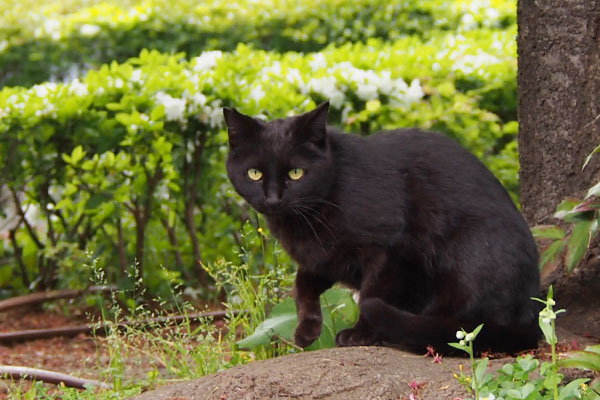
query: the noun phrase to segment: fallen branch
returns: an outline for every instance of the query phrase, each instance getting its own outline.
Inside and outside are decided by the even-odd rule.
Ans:
[[[18,380],[25,380],[42,381],[47,383],[58,384],[63,383],[65,386],[70,387],[84,389],[91,386],[107,389],[113,388],[111,385],[96,380],[84,379],[58,372],[34,368],[20,366],[0,365],[0,378],[4,378]]]
[[[25,306],[42,303],[47,301],[68,298],[75,298],[81,296],[82,294],[110,292],[116,290],[115,286],[107,285],[109,286],[91,286],[86,289],[70,289],[39,292],[27,295],[15,297],[0,301],[0,312],[21,306]]]
[[[122,329],[129,326],[133,326],[138,328],[145,327],[157,324],[162,325],[168,325],[187,320],[191,322],[207,318],[212,318],[216,320],[224,319],[227,315],[227,311],[210,311],[212,312],[197,313],[182,315],[166,316],[147,319],[139,321],[127,321],[116,323],[86,324],[68,327],[28,330],[0,333],[0,343],[7,343],[24,341],[48,338],[62,336],[66,337],[75,336],[81,333],[107,334],[113,328]],[[233,314],[237,315],[239,311],[234,311]]]

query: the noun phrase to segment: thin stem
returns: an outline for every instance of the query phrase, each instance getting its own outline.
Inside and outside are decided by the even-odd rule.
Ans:
[[[553,386],[554,400],[558,400],[558,383],[556,378],[558,371],[558,366],[556,352],[556,345],[555,341],[552,341],[551,345],[552,359],[552,372],[554,376],[553,382]],[[555,323],[553,319],[552,322],[552,328],[553,332],[556,332],[555,327]]]

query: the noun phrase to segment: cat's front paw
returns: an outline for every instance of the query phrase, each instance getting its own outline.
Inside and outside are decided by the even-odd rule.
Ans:
[[[294,333],[294,340],[296,345],[300,347],[305,348],[311,344],[320,336],[322,323],[321,319],[305,319],[300,321],[300,322]]]
[[[336,346],[340,347],[357,346],[369,346],[375,344],[377,339],[376,334],[364,329],[354,328],[341,330],[336,336]]]

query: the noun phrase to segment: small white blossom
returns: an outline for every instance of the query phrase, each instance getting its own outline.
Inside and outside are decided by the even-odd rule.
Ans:
[[[301,88],[304,94],[310,93],[311,91],[322,95],[330,100],[332,106],[336,108],[340,108],[343,103],[345,99],[345,95],[342,91],[338,89],[337,84],[337,80],[333,77],[325,77],[321,78],[315,78],[310,80],[307,85],[302,86]]]
[[[116,88],[122,88],[124,84],[123,80],[121,78],[117,78],[114,82],[115,89]]]
[[[89,36],[94,36],[99,32],[101,28],[97,25],[89,24],[83,24],[80,28],[80,32],[82,36],[86,36],[91,37]]]
[[[77,79],[74,79],[69,85],[69,90],[68,88],[69,93],[77,96],[82,97],[88,95],[88,89],[87,84],[81,82]]]
[[[59,20],[53,19],[47,19],[44,24],[44,31],[52,36],[52,35],[58,33],[60,36],[60,30],[61,24]]]
[[[471,30],[477,27],[477,22],[474,16],[470,13],[467,13],[462,16],[461,21],[461,27],[465,30]]]
[[[414,79],[406,92],[405,99],[408,104],[410,104],[418,101],[423,98],[424,94],[419,79]]]
[[[50,82],[45,82],[45,83],[33,86],[33,90],[37,96],[42,98],[48,96],[49,93],[55,91],[57,87],[56,83]]]
[[[377,86],[373,84],[367,83],[362,83],[358,85],[357,91],[356,93],[359,98],[363,100],[368,100],[375,99],[378,97],[378,93]]]
[[[218,50],[214,51],[207,51],[203,52],[200,56],[196,57],[195,60],[194,71],[198,71],[210,69],[217,65],[218,60],[222,58],[222,52]]]
[[[313,71],[324,68],[327,66],[327,62],[325,56],[321,53],[314,53],[312,59],[309,63],[310,66]]]
[[[214,128],[216,127],[220,127],[222,126],[224,122],[224,118],[222,109],[221,104],[219,100],[216,100],[211,103],[212,109],[208,116],[209,118],[209,125]]]
[[[250,93],[250,98],[254,99],[257,104],[266,94],[264,91],[261,86],[254,86]]]
[[[178,121],[183,122],[186,105],[186,100],[184,99],[173,98],[173,97],[163,92],[158,92],[156,95],[156,100],[158,104],[162,104],[164,106],[166,118],[169,121]]]
[[[207,100],[205,95],[201,93],[195,93],[192,97],[192,101],[195,106],[198,107],[205,105]]]
[[[456,334],[456,338],[460,340],[464,339],[465,337],[465,333],[462,331],[457,331]]]
[[[465,337],[465,340],[469,342],[472,342],[474,339],[474,335],[471,333],[467,333]]]
[[[142,70],[140,69],[134,69],[130,77],[131,81],[138,83],[141,83],[142,79]]]

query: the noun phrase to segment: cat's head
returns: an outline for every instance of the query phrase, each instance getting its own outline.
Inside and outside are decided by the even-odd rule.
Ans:
[[[240,113],[234,109],[224,108],[224,116],[228,128],[230,149],[227,161],[227,173],[236,191],[254,208],[259,212],[268,215],[284,215],[292,213],[294,209],[321,204],[329,192],[335,175],[335,170],[326,128],[328,106],[326,102],[311,111],[297,116],[265,122]]]

